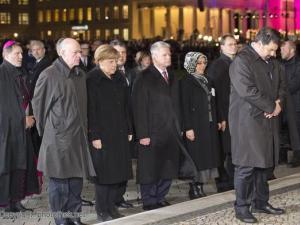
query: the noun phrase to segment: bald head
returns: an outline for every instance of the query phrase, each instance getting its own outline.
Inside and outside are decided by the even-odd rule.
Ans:
[[[61,42],[60,47],[60,55],[69,67],[69,68],[73,68],[74,66],[78,66],[80,62],[81,50],[80,44],[74,39],[70,38],[66,38]]]
[[[283,43],[281,46],[281,58],[285,60],[288,60],[294,57],[296,53],[296,46],[294,42],[289,40],[284,42]]]

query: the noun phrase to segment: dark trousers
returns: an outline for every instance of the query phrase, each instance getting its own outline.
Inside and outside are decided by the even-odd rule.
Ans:
[[[159,182],[151,184],[142,184],[140,185],[141,189],[141,195],[142,201],[144,206],[154,205],[163,201],[164,201],[165,197],[168,193],[171,185],[172,180],[168,179],[161,179]]]
[[[57,224],[67,223],[69,220],[74,221],[80,221],[80,216],[75,214],[68,218],[62,213],[68,212],[79,213],[81,212],[82,204],[81,198],[80,196],[82,191],[83,185],[83,178],[69,178],[63,179],[53,178],[49,178],[48,191],[49,197],[49,201],[51,210],[54,214],[55,223]]]
[[[221,158],[222,162],[222,164],[218,167],[219,177],[215,179],[216,183],[217,191],[220,192],[231,190],[234,188],[234,166],[232,163],[232,158],[231,153],[224,153],[223,157]]]
[[[118,188],[118,184],[95,184],[95,197],[96,201],[95,208],[98,215],[99,215],[102,213],[109,213],[115,209],[115,201]]]
[[[118,184],[117,188],[116,193],[115,203],[120,203],[124,201],[125,201],[124,197],[123,197],[126,192],[127,185],[128,181],[125,181],[123,182],[119,184]]]
[[[249,210],[250,206],[257,208],[262,208],[268,204],[269,196],[269,191],[268,178],[273,172],[273,168],[258,168],[252,167],[236,166],[235,169],[234,182],[236,194],[235,209],[236,213],[243,213]]]

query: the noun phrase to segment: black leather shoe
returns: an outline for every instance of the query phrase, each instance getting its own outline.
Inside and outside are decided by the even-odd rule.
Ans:
[[[251,210],[251,212],[256,213],[264,213],[269,214],[280,215],[285,213],[285,211],[283,209],[279,208],[275,208],[271,205],[269,204],[264,207],[262,208],[254,208],[254,206]]]
[[[74,225],[88,225],[86,223],[82,223],[81,221],[72,221],[71,224]]]
[[[133,208],[133,205],[131,203],[124,201],[118,203],[116,203],[116,206],[122,208]]]
[[[24,212],[28,211],[33,212],[33,209],[26,208],[20,203],[22,202],[15,202],[17,203],[12,203],[7,207],[6,207],[4,211],[7,212]]]
[[[202,197],[204,197],[200,195],[198,185],[197,187],[196,183],[189,183],[190,188],[189,191],[189,197],[191,200],[196,199]]]
[[[95,204],[91,201],[85,199],[81,199],[82,201],[82,206],[94,206]]]
[[[99,223],[112,220],[114,219],[107,213],[99,213],[101,214],[97,214],[97,222],[101,222]]]
[[[143,210],[147,211],[152,210],[159,208],[161,208],[156,204],[152,205],[147,205],[143,206]]]
[[[249,212],[247,212],[242,214],[240,213],[236,213],[236,218],[245,223],[256,223],[259,221]]]
[[[117,208],[116,208],[109,210],[109,215],[114,219],[120,218],[125,216],[121,214],[120,214]]]
[[[164,200],[164,201],[157,203],[157,206],[161,207],[159,208],[169,206],[171,205],[168,201]]]

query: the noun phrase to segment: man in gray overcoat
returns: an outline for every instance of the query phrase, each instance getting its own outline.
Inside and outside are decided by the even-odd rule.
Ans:
[[[87,107],[86,74],[78,67],[80,60],[81,51],[79,43],[75,40],[67,37],[60,43],[60,57],[54,61],[52,65],[42,72],[37,82],[33,99],[33,109],[37,124],[37,128],[40,136],[43,136],[38,161],[38,169],[43,172],[45,176],[49,177],[49,184],[48,189],[51,212],[55,212],[55,220],[56,224],[69,224],[69,222],[78,225],[82,224],[79,215],[75,214],[70,218],[65,218],[64,212],[81,213],[81,200],[80,196],[83,184],[83,177],[88,178],[95,175],[88,146],[87,133]]]
[[[283,214],[284,210],[279,208],[275,208],[269,204],[269,189],[267,181],[274,168],[278,161],[279,149],[279,121],[278,116],[281,112],[284,99],[286,94],[284,76],[281,65],[274,59],[280,40],[279,32],[269,28],[262,28],[258,33],[253,43],[243,49],[234,60],[230,67],[231,91],[230,97],[229,122],[232,144],[232,158],[235,169],[234,182],[236,193],[235,210],[237,219],[247,223],[256,223],[257,220],[252,213]]]

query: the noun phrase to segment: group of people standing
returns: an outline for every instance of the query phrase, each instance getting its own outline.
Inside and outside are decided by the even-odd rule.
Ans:
[[[261,212],[272,214],[281,214],[285,211],[269,205],[269,193],[267,181],[278,161],[279,145],[279,116],[286,102],[294,100],[287,97],[287,90],[293,90],[292,95],[298,94],[296,89],[286,88],[286,79],[283,67],[275,58],[280,38],[275,30],[263,27],[252,44],[245,47],[238,53],[237,43],[233,35],[224,35],[221,40],[221,55],[207,68],[208,58],[200,52],[190,52],[186,54],[184,63],[185,73],[180,81],[171,69],[171,49],[168,43],[161,41],[153,43],[149,53],[141,52],[137,57],[140,64],[134,70],[126,67],[126,44],[116,40],[99,46],[94,53],[94,66],[88,67],[88,58],[83,59],[86,43],[80,44],[72,38],[60,39],[57,44],[58,58],[52,63],[46,58],[43,43],[39,41],[33,42],[32,52],[36,60],[27,73],[22,62],[22,49],[17,42],[10,40],[3,45],[4,62],[0,67],[0,116],[1,140],[0,151],[3,161],[0,173],[1,185],[0,204],[6,206],[6,210],[15,212],[25,210],[20,202],[26,194],[39,193],[41,183],[38,179],[39,171],[48,178],[48,189],[50,208],[55,214],[55,224],[82,224],[79,214],[82,206],[81,192],[84,178],[94,182],[97,218],[100,222],[122,217],[117,207],[133,207],[123,196],[126,191],[127,181],[133,177],[132,158],[137,158],[137,182],[140,186],[143,210],[152,210],[170,205],[166,198],[173,179],[177,179],[185,161],[191,169],[189,197],[193,199],[206,196],[203,185],[214,178],[219,192],[235,189],[237,198],[235,204],[236,217],[244,222],[253,223],[258,222],[252,213]],[[38,160],[34,156],[34,143],[39,147]],[[73,212],[73,216],[66,218],[63,212]]]

